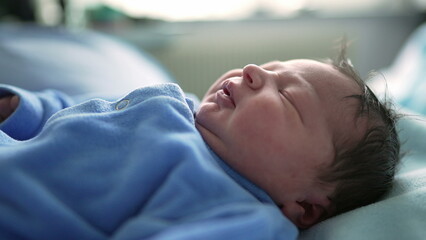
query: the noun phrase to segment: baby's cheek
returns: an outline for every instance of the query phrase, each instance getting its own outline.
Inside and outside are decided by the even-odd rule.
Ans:
[[[272,122],[265,118],[270,118],[266,115],[252,115],[248,117],[235,117],[232,131],[235,138],[242,142],[248,147],[258,147],[266,143],[271,143],[272,140],[274,140],[274,123],[270,123]]]

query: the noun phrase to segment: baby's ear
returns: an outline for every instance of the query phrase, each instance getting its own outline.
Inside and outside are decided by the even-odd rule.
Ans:
[[[317,223],[321,221],[327,213],[327,211],[325,207],[319,204],[312,203],[305,201],[301,202],[297,202],[297,203],[301,208],[301,213],[298,218],[297,218],[295,223],[298,227],[302,229],[306,229]]]
[[[327,213],[325,206],[327,205],[322,205],[318,202],[303,200],[305,201],[288,202],[285,204],[279,206],[283,214],[299,228],[302,229],[306,229],[319,222],[324,219]]]

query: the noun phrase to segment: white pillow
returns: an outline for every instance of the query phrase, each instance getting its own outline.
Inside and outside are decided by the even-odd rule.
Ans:
[[[168,72],[154,59],[146,53],[132,46],[112,37],[89,31],[72,31],[62,28],[45,27],[34,25],[0,25],[0,82],[17,86],[30,90],[40,90],[48,88],[58,89],[70,95],[93,94],[111,96],[120,96],[138,87],[153,83],[161,83],[174,81]]]

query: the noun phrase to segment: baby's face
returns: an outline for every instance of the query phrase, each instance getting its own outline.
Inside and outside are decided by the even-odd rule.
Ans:
[[[312,188],[317,187],[317,175],[321,168],[327,167],[333,160],[336,153],[336,145],[353,137],[359,138],[361,133],[354,121],[356,101],[344,97],[361,93],[356,83],[329,65],[311,60],[294,60],[285,62],[271,62],[260,66],[248,65],[241,69],[231,70],[216,81],[207,92],[196,115],[196,126],[205,140],[220,157],[235,169],[266,191],[278,203],[290,206],[293,201],[301,201],[307,197],[318,198],[318,194],[310,192]],[[324,194],[330,194],[334,188],[324,188]],[[292,214],[290,208],[282,211],[288,216]],[[326,196],[321,201],[327,204]]]

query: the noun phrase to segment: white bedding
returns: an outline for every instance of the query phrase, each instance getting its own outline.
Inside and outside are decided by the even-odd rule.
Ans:
[[[395,185],[391,192],[382,200],[374,204],[360,208],[325,221],[301,234],[300,240],[326,239],[331,240],[357,240],[361,239],[378,240],[426,239],[426,113],[426,57],[426,24],[423,24],[414,32],[402,49],[392,66],[383,70],[386,81],[379,75],[371,84],[374,90],[384,98],[385,92],[392,97],[394,101],[406,115],[399,123],[400,139],[403,144],[402,151],[407,153],[402,162],[396,177]]]
[[[408,117],[400,121],[399,127],[401,134],[401,140],[405,143],[402,150],[407,152],[407,156],[403,160],[400,170],[396,177],[396,183],[391,193],[382,200],[378,202],[335,217],[321,223],[306,231],[301,233],[299,240],[327,239],[328,240],[357,240],[361,239],[378,240],[425,239],[426,233],[426,118],[420,119],[420,117]]]

